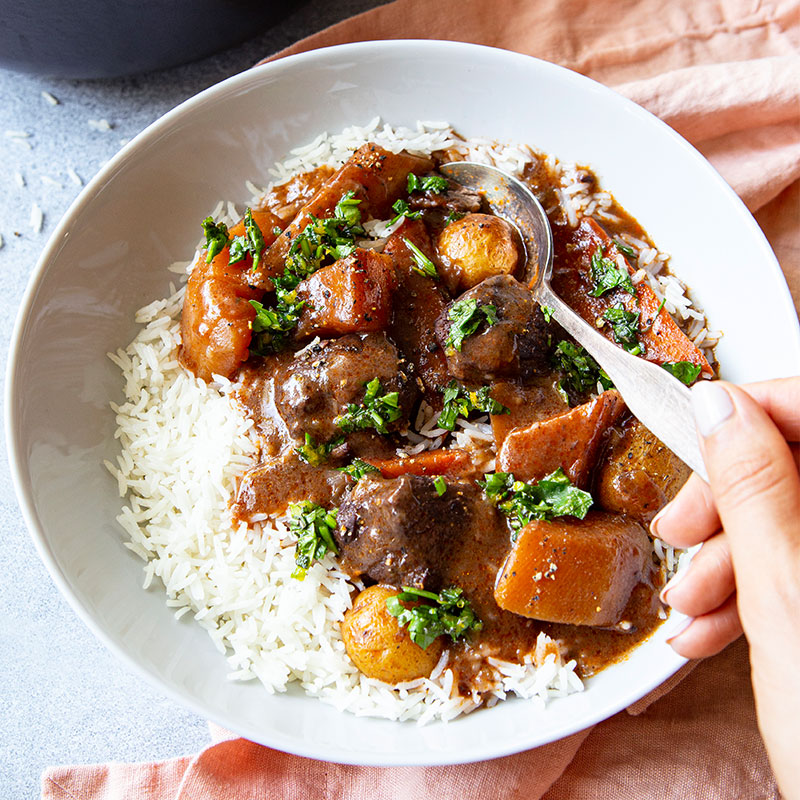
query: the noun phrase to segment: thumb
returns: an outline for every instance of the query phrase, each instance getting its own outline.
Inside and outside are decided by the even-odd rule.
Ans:
[[[771,582],[784,580],[796,582],[796,568],[800,565],[800,478],[789,446],[771,419],[756,401],[740,388],[722,381],[698,383],[692,390],[692,402],[711,489],[723,528],[728,535],[740,594],[773,596],[772,592],[763,593],[765,579]]]

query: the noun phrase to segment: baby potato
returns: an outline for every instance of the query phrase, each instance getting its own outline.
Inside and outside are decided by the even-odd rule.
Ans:
[[[352,608],[345,613],[341,628],[346,651],[354,663],[366,676],[392,684],[429,676],[441,656],[443,646],[440,639],[435,640],[427,649],[423,649],[411,640],[407,628],[400,626],[396,617],[390,614],[386,606],[386,599],[399,594],[397,589],[382,585],[376,585],[367,588],[356,597]]]
[[[503,274],[513,274],[519,262],[519,252],[516,233],[510,224],[498,217],[484,214],[470,213],[444,228],[438,238],[437,247],[444,277],[450,291],[462,291],[473,287],[487,278]]]

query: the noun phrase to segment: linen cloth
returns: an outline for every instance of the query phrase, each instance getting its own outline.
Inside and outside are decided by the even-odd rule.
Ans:
[[[350,41],[399,38],[439,38],[493,45],[553,61],[608,84],[666,121],[704,154],[745,201],[769,239],[779,259],[797,307],[800,298],[800,0],[492,0],[396,0],[309,37],[271,58]],[[395,800],[486,800],[490,798],[537,800],[594,800],[635,797],[650,800],[764,800],[779,797],[757,729],[745,641],[740,640],[717,656],[680,671],[673,679],[627,710],[590,729],[537,749],[491,761],[450,767],[371,768],[329,764],[278,752],[240,738],[211,725],[213,743],[199,754],[155,763],[51,767],[41,776],[44,800],[241,800],[299,798]]]

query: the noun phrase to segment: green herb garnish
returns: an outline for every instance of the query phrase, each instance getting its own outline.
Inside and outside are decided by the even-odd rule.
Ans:
[[[460,220],[466,216],[466,212],[452,211],[445,217],[444,223],[446,227],[454,222]]]
[[[364,235],[364,230],[361,224],[361,213],[358,207],[362,200],[355,198],[355,191],[349,191],[343,195],[334,208],[334,217],[321,219],[311,216],[311,220],[300,233],[295,236],[288,252],[285,263],[287,272],[302,279],[312,274],[327,263],[347,257],[354,251],[356,236]]]
[[[402,217],[412,220],[418,219],[421,215],[422,211],[411,211],[407,202],[401,199],[399,199],[393,204],[392,209],[396,212],[396,216],[390,221],[389,225],[392,226],[396,224]]]
[[[302,581],[313,561],[322,559],[328,551],[339,554],[332,535],[337,523],[337,509],[328,510],[310,501],[304,501],[297,503],[291,503],[288,508],[288,528],[298,539],[295,551],[296,567],[291,576]]]
[[[361,405],[349,404],[345,413],[333,420],[341,429],[347,433],[357,430],[373,428],[379,433],[384,434],[388,433],[387,425],[399,419],[402,414],[399,404],[399,395],[397,391],[381,394],[382,386],[377,377],[367,383],[364,399]]]
[[[447,489],[447,484],[444,478],[441,475],[434,477],[433,484],[436,491],[439,496],[443,496]]]
[[[343,222],[349,232],[363,232],[363,228],[361,228],[361,213],[359,207],[361,200],[355,197],[355,192],[351,190],[345,193],[339,200],[334,209],[334,220]]]
[[[602,318],[611,323],[613,338],[619,344],[628,352],[634,355],[644,354],[645,350],[644,345],[638,340],[638,329],[639,313],[627,311],[621,303],[617,303],[616,305],[606,310]]]
[[[443,408],[436,423],[439,428],[453,431],[458,417],[467,418],[474,411],[492,414],[500,414],[509,413],[509,409],[489,396],[490,386],[484,386],[477,390],[469,390],[452,380],[443,393]]]
[[[224,222],[215,223],[212,217],[210,216],[203,220],[202,225],[206,238],[206,247],[207,251],[206,258],[207,263],[212,261],[214,257],[220,253],[229,242],[228,228]]]
[[[581,346],[563,339],[556,346],[552,356],[553,365],[564,374],[559,386],[565,391],[580,395],[595,391],[599,381],[604,390],[611,389],[613,385],[609,377],[586,350]]]
[[[454,641],[465,635],[470,631],[480,631],[483,625],[474,612],[469,601],[464,595],[461,587],[451,586],[437,594],[412,587],[403,587],[403,591],[397,595],[386,599],[386,606],[389,613],[398,618],[399,624],[408,628],[411,639],[425,650],[439,636],[446,634]],[[427,600],[434,604],[423,603],[412,608],[403,607],[402,602],[416,602],[414,601]]]
[[[591,494],[576,487],[560,467],[537,482],[531,483],[515,481],[512,473],[490,473],[484,476],[486,480],[477,482],[483,488],[487,498],[501,511],[508,516],[512,529],[516,532],[533,520],[550,520],[559,516],[574,516],[583,520],[593,502]]]
[[[550,323],[553,314],[556,310],[546,305],[540,305],[540,309],[542,313],[546,323]]]
[[[317,445],[312,437],[309,433],[305,433],[305,443],[294,450],[302,460],[314,467],[318,467],[328,460],[329,455],[333,450],[344,442],[344,437],[339,437],[327,443]]]
[[[591,271],[595,288],[590,294],[596,298],[615,288],[619,288],[635,296],[635,290],[628,272],[619,268],[616,262],[603,256],[602,250],[599,246],[591,257]]]
[[[498,319],[495,306],[491,304],[478,305],[477,299],[471,298],[458,301],[454,303],[448,312],[448,317],[452,322],[445,343],[446,351],[461,351],[463,340],[477,331],[484,321],[489,327],[497,323]]]
[[[424,276],[435,279],[439,277],[435,266],[416,245],[407,238],[402,239],[411,252],[415,265],[413,269]]]
[[[245,234],[233,238],[230,247],[230,264],[236,263],[244,259],[249,253],[252,257],[252,272],[256,271],[260,262],[261,255],[266,245],[261,231],[254,219],[250,208],[246,208],[244,216]]]
[[[277,302],[269,309],[254,300],[249,301],[258,312],[252,326],[253,334],[250,350],[253,354],[262,356],[277,352],[285,346],[288,332],[296,327],[305,302],[298,299],[296,289],[301,282],[326,264],[347,256],[355,250],[355,237],[364,233],[360,224],[361,214],[358,207],[361,202],[352,190],[344,194],[335,206],[333,218],[321,220],[312,216],[311,221],[293,240],[287,255],[283,275],[272,278]],[[258,265],[254,258],[253,269]]]
[[[263,356],[279,351],[284,346],[287,333],[297,325],[301,311],[306,302],[297,299],[296,291],[283,291],[276,288],[277,300],[275,307],[267,308],[254,299],[248,301],[256,311],[256,316],[252,322],[252,335],[250,350],[253,354]]]
[[[617,248],[626,256],[632,258],[636,258],[637,256],[636,250],[630,246],[626,244],[619,239],[614,239],[614,242]]]
[[[449,183],[447,179],[441,176],[433,175],[426,176],[421,178],[410,172],[407,181],[407,192],[410,194],[416,191],[430,191],[436,193],[444,193],[449,187]]]
[[[371,464],[358,458],[354,458],[350,464],[336,469],[350,476],[356,483],[366,475],[372,473],[380,473],[379,469]]]
[[[680,361],[678,362],[664,362],[661,366],[671,374],[688,386],[692,384],[698,377],[702,370],[701,366],[696,365],[688,361]]]

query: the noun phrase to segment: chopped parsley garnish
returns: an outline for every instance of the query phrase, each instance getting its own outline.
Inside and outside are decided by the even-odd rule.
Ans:
[[[215,223],[212,217],[210,216],[203,220],[202,225],[206,238],[206,262],[211,262],[215,256],[219,254],[227,244],[229,240],[228,229],[224,222]]]
[[[358,205],[360,201],[352,190],[344,194],[335,206],[333,218],[320,220],[312,216],[311,221],[293,240],[287,255],[283,275],[272,278],[277,302],[270,309],[253,300],[249,301],[258,312],[252,324],[253,335],[250,350],[253,354],[262,356],[279,351],[285,346],[288,332],[296,327],[305,302],[298,299],[296,290],[300,282],[328,263],[346,257],[355,249],[355,236],[365,233],[360,225],[361,215]],[[254,258],[253,269],[257,267],[258,260]],[[233,263],[233,255],[235,239],[231,249]]]
[[[433,175],[426,176],[421,178],[413,173],[409,173],[407,181],[407,190],[409,194],[416,191],[430,191],[436,193],[444,193],[449,187],[449,183],[447,179],[441,176]]]
[[[574,486],[560,467],[537,482],[529,483],[514,480],[513,474],[500,472],[485,474],[485,480],[477,483],[483,488],[487,498],[501,511],[508,516],[512,529],[516,532],[533,520],[550,520],[559,516],[572,516],[583,519],[586,515],[593,502],[591,494]]]
[[[620,269],[616,262],[603,256],[602,249],[598,246],[591,258],[591,271],[595,289],[590,294],[596,298],[613,289],[619,288],[635,296],[635,290],[627,270]]]
[[[358,207],[362,200],[356,198],[353,190],[343,195],[336,205],[333,218],[319,219],[313,216],[310,221],[301,232],[294,237],[286,258],[286,271],[296,276],[301,280],[328,263],[345,257],[351,254],[355,248],[356,236],[364,235],[364,230],[361,224],[361,213]]]
[[[421,215],[422,211],[411,211],[407,202],[401,199],[399,199],[393,204],[392,209],[396,212],[396,216],[390,221],[389,225],[392,226],[396,224],[402,217],[412,220],[418,219]]]
[[[454,641],[465,635],[470,631],[481,631],[483,624],[476,615],[460,587],[452,586],[442,590],[439,594],[411,587],[403,587],[403,591],[397,595],[386,599],[386,606],[389,613],[396,617],[401,626],[408,626],[410,637],[417,645],[425,649],[439,636],[446,634]],[[412,608],[405,608],[402,602],[431,601],[432,605],[424,602]]]
[[[352,462],[348,465],[336,469],[350,476],[356,483],[366,475],[372,473],[380,473],[379,469],[371,464],[358,458],[354,458]]]
[[[439,428],[452,431],[455,427],[456,420],[460,417],[467,419],[471,412],[478,411],[495,415],[509,413],[509,409],[489,396],[490,386],[484,386],[477,390],[469,390],[452,380],[443,393],[443,408],[436,423]]]
[[[475,333],[484,321],[489,326],[496,324],[498,320],[495,306],[491,304],[478,305],[477,299],[471,298],[458,301],[454,303],[448,312],[448,317],[452,322],[445,343],[445,348],[449,351],[461,351],[464,339]]]
[[[436,491],[439,496],[443,496],[447,490],[447,484],[444,478],[441,475],[434,477],[433,484]]]
[[[284,291],[276,287],[277,302],[273,308],[267,308],[254,299],[248,301],[256,311],[256,316],[251,324],[252,336],[250,350],[255,355],[266,355],[281,350],[285,343],[286,334],[297,325],[301,311],[306,302],[297,299],[296,290]]]
[[[407,238],[402,239],[411,252],[415,265],[413,269],[422,275],[434,279],[438,279],[438,273],[435,266],[416,245]]]
[[[295,551],[296,567],[291,576],[302,581],[313,561],[322,559],[328,551],[339,554],[332,535],[337,523],[337,509],[328,510],[310,501],[303,501],[296,503],[291,503],[288,508],[288,528],[298,539]]]
[[[617,248],[626,256],[630,258],[636,258],[637,254],[635,249],[618,239],[614,239],[614,242]]]
[[[547,305],[540,305],[541,311],[545,320],[545,322],[549,323],[555,310]]]
[[[444,223],[447,227],[454,222],[460,220],[466,216],[466,212],[452,211],[445,217]]]
[[[661,366],[671,374],[688,386],[692,384],[699,376],[703,368],[688,361],[680,361],[678,362],[664,362]]]
[[[334,219],[342,221],[349,231],[363,233],[363,228],[361,228],[361,213],[359,207],[361,200],[355,197],[355,192],[351,190],[344,194],[337,203],[334,209]]]
[[[247,208],[244,215],[245,234],[233,238],[230,247],[230,264],[236,263],[244,259],[249,253],[252,257],[252,271],[256,271],[260,262],[261,255],[266,245],[261,231],[254,219],[250,208]]]
[[[294,450],[302,460],[314,467],[319,467],[326,461],[333,450],[344,442],[344,437],[339,437],[327,443],[317,445],[312,437],[309,433],[305,433],[305,443]]]
[[[556,345],[552,358],[554,366],[565,375],[558,384],[563,390],[576,395],[583,395],[589,392],[594,392],[599,382],[604,390],[611,389],[613,385],[609,377],[586,350],[581,346],[566,340],[562,340]]]
[[[387,425],[399,419],[402,414],[399,404],[399,395],[397,391],[381,394],[382,386],[377,377],[367,383],[364,399],[361,405],[349,404],[345,413],[333,420],[343,431],[347,433],[357,430],[373,428],[379,433],[384,434],[388,433]]]
[[[640,314],[636,312],[627,311],[621,303],[618,303],[604,312],[602,319],[611,322],[613,338],[619,344],[628,352],[634,355],[639,355],[645,352],[644,345],[638,340],[638,325]]]

